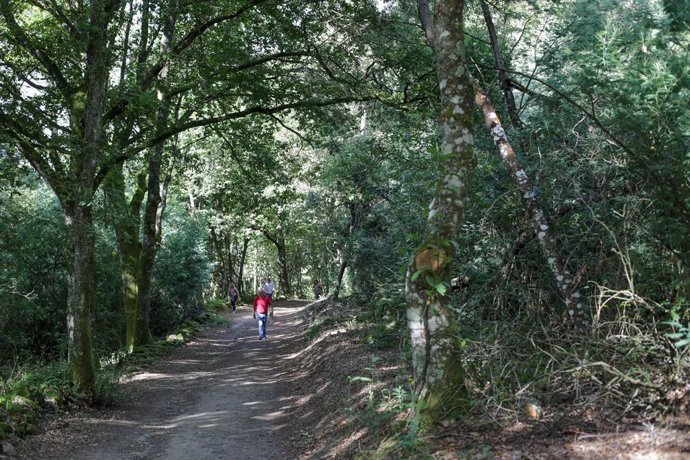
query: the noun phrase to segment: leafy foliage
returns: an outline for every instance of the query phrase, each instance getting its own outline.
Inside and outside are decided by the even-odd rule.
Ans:
[[[159,336],[173,330],[186,319],[195,316],[203,307],[203,293],[210,279],[210,262],[205,245],[206,231],[202,221],[188,218],[180,208],[169,211],[168,224],[171,228],[166,232],[156,263],[154,278],[154,299],[152,307],[152,332]]]

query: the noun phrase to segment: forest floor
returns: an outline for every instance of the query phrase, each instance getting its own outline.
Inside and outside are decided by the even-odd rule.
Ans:
[[[462,425],[450,424],[414,442],[418,447],[400,447],[413,441],[399,437],[395,428],[404,424],[405,409],[381,412],[386,402],[395,402],[391,388],[402,388],[409,380],[409,370],[397,347],[375,349],[347,326],[346,321],[329,321],[314,329],[316,317],[335,307],[318,304],[310,308],[302,300],[276,303],[276,316],[268,328],[268,340],[260,342],[250,307],[241,306],[236,313],[225,313],[229,324],[205,328],[196,339],[151,365],[146,371],[135,373],[124,383],[128,397],[124,403],[114,408],[86,409],[46,420],[37,433],[19,446],[19,457],[35,459],[241,459],[262,458],[289,459],[326,458],[552,459],[690,459],[690,423],[678,422],[671,428],[656,424],[621,426],[598,430],[591,416],[558,421],[519,419],[504,425],[468,420]],[[340,319],[358,314],[340,309],[337,313]]]

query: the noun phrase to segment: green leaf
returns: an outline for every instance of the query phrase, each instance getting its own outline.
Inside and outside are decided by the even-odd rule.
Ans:
[[[437,282],[434,276],[432,275],[426,275],[425,279],[428,285],[435,288]]]
[[[680,323],[674,320],[670,321],[664,321],[659,324],[663,324],[668,325],[675,328],[683,328],[683,325]]]
[[[689,337],[674,343],[674,345],[676,348],[680,348],[688,345],[689,343],[690,345],[690,337]]]
[[[678,332],[680,333],[671,333],[665,334],[666,337],[671,339],[675,339],[687,336],[687,334],[683,332]]]

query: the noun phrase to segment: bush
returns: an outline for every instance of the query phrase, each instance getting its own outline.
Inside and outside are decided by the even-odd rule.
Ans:
[[[69,366],[64,362],[54,362],[47,365],[28,365],[0,381],[0,439],[15,437],[22,437],[33,432],[36,418],[40,411],[64,409],[73,405],[78,401],[76,388],[72,382]]]
[[[163,336],[172,331],[187,319],[194,317],[203,307],[203,293],[210,280],[211,274],[211,263],[205,247],[206,229],[201,221],[190,219],[184,211],[172,209],[169,219],[171,228],[164,236],[162,246],[157,256],[154,272],[151,314],[151,330],[154,335]]]

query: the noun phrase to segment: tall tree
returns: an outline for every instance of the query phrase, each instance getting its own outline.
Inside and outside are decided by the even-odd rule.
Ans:
[[[146,171],[139,172],[135,181],[134,192],[128,201],[125,193],[126,188],[123,164],[117,164],[108,174],[104,182],[104,190],[110,202],[112,213],[113,226],[115,230],[120,260],[120,274],[122,281],[123,293],[123,303],[126,322],[125,341],[125,349],[129,354],[134,350],[138,313],[138,307],[141,251],[140,232],[141,221],[140,214],[142,204],[146,195],[147,177]]]
[[[118,0],[92,0],[85,17],[76,17],[73,23],[65,16],[56,15],[46,21],[70,31],[75,40],[69,42],[83,59],[78,62],[54,59],[62,34],[50,28],[54,35],[32,34],[45,26],[37,11],[26,4],[9,0],[1,0],[0,11],[4,19],[3,37],[12,47],[10,58],[20,69],[7,79],[13,87],[14,105],[9,111],[3,107],[0,123],[27,159],[54,191],[62,206],[67,227],[68,277],[68,313],[69,355],[74,377],[84,395],[91,394],[95,383],[91,324],[95,311],[94,288],[94,242],[92,204],[98,183],[97,176],[104,157],[104,113],[106,109],[106,92],[112,55],[109,50],[110,27],[120,4]],[[38,94],[33,95],[22,89],[26,81]],[[37,69],[32,72],[23,71],[26,66]],[[67,116],[69,121],[66,126],[60,119]],[[51,135],[43,131],[44,127],[51,129]]]
[[[115,0],[91,1],[87,12],[66,2],[28,2],[1,0],[0,9],[3,19],[0,29],[6,47],[3,51],[0,127],[47,182],[63,204],[70,242],[70,351],[76,378],[87,394],[94,384],[89,318],[94,313],[93,288],[93,244],[91,207],[96,190],[111,168],[151,148],[154,169],[158,161],[156,149],[173,136],[188,130],[255,115],[268,116],[284,111],[318,107],[361,99],[353,82],[361,82],[361,76],[344,72],[336,80],[324,75],[323,63],[330,61],[324,50],[307,50],[303,34],[323,35],[328,27],[322,20],[337,4],[322,2],[323,8],[305,9],[296,4],[276,5],[265,0],[193,2],[179,3],[184,10],[176,40],[163,47],[154,46],[166,40],[160,36],[149,37],[150,32],[164,30],[169,7],[150,8],[148,1],[126,3]],[[162,122],[163,106],[183,94],[187,96],[179,118],[172,124]],[[309,89],[319,81],[334,90],[330,99],[313,94]],[[163,75],[172,64],[184,69],[173,82]],[[158,192],[149,186],[147,192],[152,208]],[[110,77],[120,74],[120,84],[109,88]],[[140,22],[140,33],[132,35],[130,24]],[[169,97],[157,98],[156,90],[164,89]],[[156,222],[150,213],[145,230]],[[150,237],[145,247],[155,247]],[[138,297],[146,297],[139,286]],[[148,181],[156,183],[155,173]]]
[[[161,173],[165,143],[165,138],[161,136],[169,127],[169,121],[171,114],[170,86],[173,80],[170,74],[170,57],[173,50],[173,44],[179,8],[179,0],[170,0],[162,5],[162,35],[160,43],[160,53],[162,60],[156,86],[158,104],[155,122],[155,135],[158,140],[149,153],[147,195],[143,224],[143,242],[140,260],[137,312],[138,316],[135,337],[135,345],[144,345],[150,343],[151,337],[149,323],[151,299],[151,282],[156,253],[160,244],[162,232],[162,216],[165,206],[165,194],[167,187],[161,194]]]
[[[432,420],[456,398],[458,389],[463,387],[463,373],[457,343],[457,320],[448,307],[446,288],[450,283],[450,267],[464,210],[466,196],[471,174],[474,167],[472,110],[473,96],[472,86],[466,68],[464,41],[464,0],[441,0],[436,2],[433,15],[426,0],[417,0],[418,11],[427,41],[434,54],[441,101],[440,125],[441,133],[440,171],[434,198],[431,203],[424,239],[412,258],[408,269],[406,289],[408,326],[411,334],[418,414],[423,420]]]

